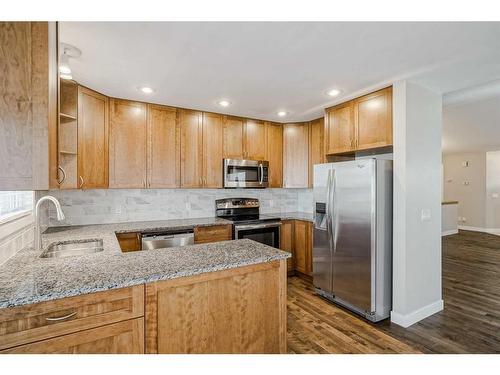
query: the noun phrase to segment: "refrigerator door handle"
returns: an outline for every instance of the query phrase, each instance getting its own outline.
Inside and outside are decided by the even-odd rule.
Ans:
[[[338,227],[338,213],[337,190],[337,182],[335,170],[333,170],[332,179],[333,189],[331,189],[332,191],[332,196],[330,200],[333,202],[332,224],[333,242],[333,252],[335,253],[337,249]]]
[[[328,172],[327,181],[326,204],[326,225],[329,247],[330,247],[330,251],[333,251],[332,228],[331,205],[331,196],[332,174],[332,169],[329,169]]]

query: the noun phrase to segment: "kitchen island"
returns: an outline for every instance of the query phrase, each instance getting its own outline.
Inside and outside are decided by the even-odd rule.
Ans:
[[[40,252],[30,248],[22,250],[0,267],[0,349],[9,352],[81,352],[183,353],[286,353],[286,260],[290,255],[277,249],[249,240],[226,241],[174,248],[122,253],[116,238],[117,232],[218,224],[217,219],[205,221],[177,221],[98,225],[52,229],[42,237],[44,247],[59,241],[94,239],[103,239],[104,249],[101,253],[62,258],[40,258]]]

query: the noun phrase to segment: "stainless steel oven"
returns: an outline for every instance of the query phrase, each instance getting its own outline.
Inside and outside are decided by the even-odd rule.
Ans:
[[[277,248],[279,248],[280,242],[280,234],[281,222],[271,221],[273,222],[267,222],[248,224],[234,224],[234,239],[240,239],[247,238],[255,241],[261,243]]]
[[[269,162],[267,161],[244,160],[236,159],[224,159],[223,165],[224,171],[224,188],[264,188],[268,187]]]

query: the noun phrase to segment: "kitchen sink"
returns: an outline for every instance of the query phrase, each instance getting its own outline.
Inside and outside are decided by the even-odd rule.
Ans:
[[[103,251],[103,239],[90,239],[88,240],[59,242],[51,244],[41,255],[41,258],[45,258],[64,257],[86,255],[101,252]]]

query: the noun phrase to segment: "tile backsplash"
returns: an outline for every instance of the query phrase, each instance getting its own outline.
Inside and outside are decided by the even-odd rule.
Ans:
[[[43,193],[55,196],[60,202],[66,218],[63,222],[57,221],[54,208],[50,206],[49,215],[49,226],[97,224],[136,221],[163,220],[185,218],[214,217],[215,213],[215,200],[230,197],[242,197],[259,198],[261,206],[261,213],[286,212],[300,211],[305,212],[312,212],[312,189],[306,189],[101,189],[94,190],[53,190]]]

